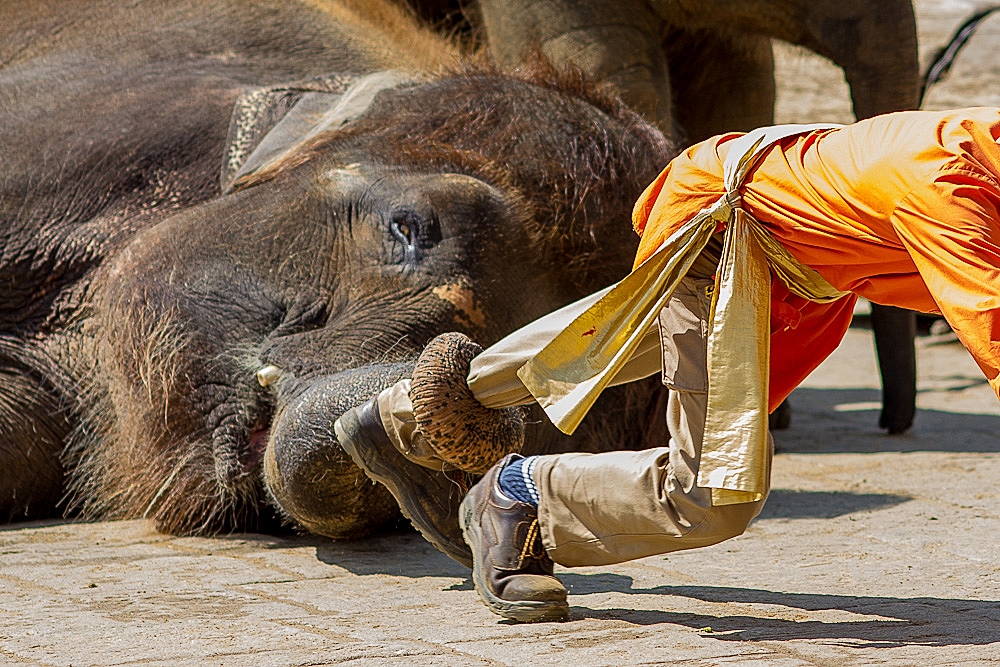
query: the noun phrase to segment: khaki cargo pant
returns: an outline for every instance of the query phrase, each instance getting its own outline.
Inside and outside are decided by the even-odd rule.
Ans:
[[[706,331],[710,301],[709,290],[718,260],[706,253],[701,256],[659,316],[659,330],[651,333],[614,380],[614,385],[650,376],[661,370],[670,392],[666,418],[671,437],[669,444],[640,451],[616,451],[598,454],[564,454],[540,456],[533,471],[540,498],[538,514],[543,541],[551,559],[564,566],[603,565],[683,549],[707,546],[740,534],[763,507],[763,501],[713,507],[710,489],[696,487],[707,401]],[[599,292],[531,323],[495,344],[473,360],[468,380],[473,395],[489,408],[529,404],[533,399],[516,375],[517,369],[545,345],[550,339],[604,293]],[[415,440],[408,379],[381,393],[378,402],[384,426],[397,447],[412,460],[425,463],[434,458]]]

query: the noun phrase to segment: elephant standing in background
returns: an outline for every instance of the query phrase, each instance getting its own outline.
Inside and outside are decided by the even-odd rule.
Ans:
[[[920,89],[915,20],[910,0],[815,2],[799,0],[588,0],[478,0],[477,9],[491,53],[503,64],[516,64],[527,50],[538,48],[555,63],[572,61],[590,75],[616,86],[629,104],[659,125],[667,134],[690,144],[726,130],[747,130],[773,122],[774,74],[771,39],[778,39],[806,47],[843,67],[850,89],[857,119],[918,106]]]
[[[921,88],[914,13],[910,0],[837,0],[586,0],[479,0],[471,10],[494,57],[503,65],[517,64],[529,51],[537,50],[557,64],[573,62],[591,76],[615,86],[627,102],[684,146],[725,131],[745,131],[773,123],[775,88],[771,38],[807,47],[842,67],[851,91],[854,113],[859,120],[886,112],[918,108]],[[915,413],[916,377],[914,348],[915,314],[901,309],[874,305],[872,319],[883,385],[883,407],[879,425],[895,435],[909,429]]]

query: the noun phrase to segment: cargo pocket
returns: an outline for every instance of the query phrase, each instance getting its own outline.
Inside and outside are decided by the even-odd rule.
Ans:
[[[692,392],[708,392],[707,355],[707,338],[709,310],[714,282],[709,279],[684,278],[658,317],[662,356],[662,377],[664,385],[674,390]]]

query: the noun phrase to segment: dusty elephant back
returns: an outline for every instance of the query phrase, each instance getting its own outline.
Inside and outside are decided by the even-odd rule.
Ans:
[[[6,241],[0,260],[0,279],[10,290],[0,308],[0,331],[52,333],[68,320],[83,300],[79,285],[105,254],[165,214],[218,195],[218,171],[234,102],[242,90],[337,72],[357,74],[388,67],[421,70],[452,61],[456,54],[445,40],[419,27],[392,3],[308,3],[263,1],[257,2],[149,2],[131,8],[116,2],[54,4],[44,9],[32,2],[7,3],[0,41],[0,169],[0,225]]]

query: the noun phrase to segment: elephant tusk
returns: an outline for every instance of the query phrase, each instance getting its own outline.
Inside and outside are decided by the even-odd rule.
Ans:
[[[282,370],[274,365],[266,365],[259,369],[256,374],[257,382],[263,387],[268,387],[279,379],[282,374]]]

